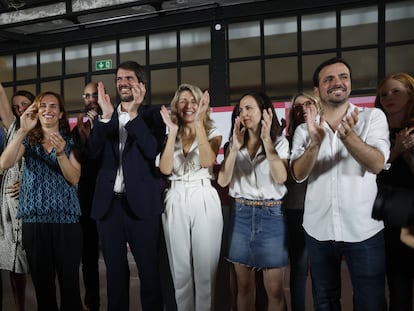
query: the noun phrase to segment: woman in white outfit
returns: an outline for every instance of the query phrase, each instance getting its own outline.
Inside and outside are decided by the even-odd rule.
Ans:
[[[212,178],[212,168],[221,144],[222,136],[214,126],[209,114],[209,95],[207,91],[203,93],[198,87],[187,84],[181,84],[177,90],[171,103],[171,116],[165,106],[161,107],[161,115],[168,129],[168,135],[165,147],[161,155],[159,166],[162,173],[168,176],[171,184],[165,197],[165,210],[162,216],[165,237],[170,267],[174,285],[177,307],[178,311],[205,310],[212,310],[215,278],[219,259],[223,224],[220,199],[217,192],[210,182]]]

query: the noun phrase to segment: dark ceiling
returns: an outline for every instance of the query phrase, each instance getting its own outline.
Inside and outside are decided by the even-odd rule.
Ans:
[[[251,6],[262,5],[270,0],[217,0],[213,1],[205,0],[172,0],[168,1],[150,0],[143,1],[119,0],[73,0],[57,1],[35,0],[0,0],[0,54],[10,53],[11,50],[17,51],[55,44],[74,41],[89,40],[106,35],[121,34],[132,31],[158,28],[162,25],[170,25],[176,23],[194,23],[213,18],[217,10],[224,9],[234,13],[235,6],[240,12],[241,6],[249,4]]]
[[[248,16],[254,16],[266,14],[282,15],[300,9],[308,11],[331,7],[335,7],[358,3],[377,2],[373,0],[329,0],[315,0],[311,1],[299,0],[171,0],[164,1],[156,0],[63,0],[59,1],[37,0],[0,0],[0,55],[7,55],[11,52],[23,52],[41,48],[46,48],[129,36],[131,33],[156,31],[189,24],[196,26],[207,21],[219,21]]]

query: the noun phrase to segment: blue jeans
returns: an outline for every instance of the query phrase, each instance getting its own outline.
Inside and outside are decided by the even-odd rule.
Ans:
[[[341,299],[341,266],[342,258],[345,258],[350,275],[353,288],[353,302],[355,311],[377,311],[386,310],[385,285],[385,265],[384,242],[383,230],[365,241],[359,242],[318,241],[306,233],[306,240],[310,263],[313,290],[314,306],[314,311],[337,310],[341,310],[340,297]]]

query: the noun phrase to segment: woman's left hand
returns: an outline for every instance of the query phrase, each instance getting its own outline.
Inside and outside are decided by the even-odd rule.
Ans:
[[[55,149],[56,155],[58,156],[64,153],[64,149],[66,144],[66,142],[60,134],[59,132],[54,132],[56,133],[52,133],[50,137],[50,140],[52,144]]]
[[[203,122],[209,108],[210,98],[208,91],[205,91],[202,96],[200,100],[200,102],[197,109],[195,117],[195,121]]]
[[[406,150],[410,149],[414,147],[414,127],[412,127],[401,131],[401,132],[396,135],[402,135],[401,140],[402,138],[402,144],[405,150]]]
[[[261,130],[260,137],[263,142],[264,142],[269,139],[271,139],[270,133],[271,129],[272,123],[273,112],[271,108],[270,108],[266,110],[263,110],[261,124]]]

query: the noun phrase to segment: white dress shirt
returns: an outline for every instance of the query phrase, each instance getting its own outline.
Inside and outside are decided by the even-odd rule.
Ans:
[[[281,200],[287,192],[287,187],[283,184],[278,184],[274,181],[270,171],[269,163],[261,146],[252,160],[246,147],[244,147],[238,151],[234,167],[232,179],[229,186],[229,195],[234,198],[244,198],[254,200],[263,200],[268,199]],[[275,149],[281,159],[289,159],[289,143],[286,137],[282,135],[275,141]]]
[[[315,165],[308,179],[308,184],[305,201],[303,226],[307,233],[314,238],[321,241],[331,240],[349,242],[357,242],[365,240],[373,236],[384,227],[383,222],[372,219],[371,214],[374,201],[377,193],[376,174],[369,172],[354,159],[337,135],[325,122],[324,126],[326,134],[321,144]],[[358,121],[354,129],[357,135],[367,144],[378,149],[384,156],[384,166],[390,153],[389,131],[385,114],[378,108],[359,108],[359,114]],[[306,124],[302,124],[296,129],[293,140],[291,159],[291,163],[303,154],[310,141]],[[346,115],[350,115],[356,106],[351,104]]]
[[[122,154],[126,141],[128,134],[127,129],[126,131],[125,126],[130,120],[130,116],[128,112],[123,112],[121,109],[121,105],[118,105],[117,109],[119,124],[119,161],[117,173],[114,186],[114,192],[122,193],[125,192],[125,188],[123,172],[122,163]]]

